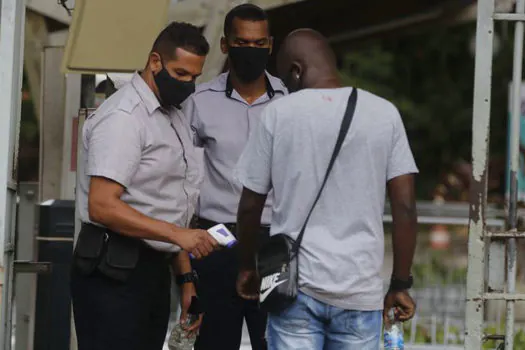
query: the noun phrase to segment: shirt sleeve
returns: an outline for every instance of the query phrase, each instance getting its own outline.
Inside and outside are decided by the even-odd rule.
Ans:
[[[132,179],[138,168],[141,158],[143,141],[141,123],[130,115],[122,111],[116,111],[104,116],[93,116],[94,120],[88,120],[92,126],[87,133],[86,137],[87,155],[87,165],[86,174],[89,176],[97,176],[107,178],[127,187],[131,184]]]
[[[200,137],[201,127],[201,123],[200,119],[194,98],[192,96],[186,100],[186,102],[182,106],[183,113],[189,122],[192,132],[193,142],[196,147],[203,147],[204,143],[203,139]]]
[[[267,120],[274,115],[275,111],[270,106],[263,110],[259,121],[251,131],[247,144],[242,154],[234,171],[234,177],[245,187],[259,194],[267,194],[271,189],[271,170],[273,143],[273,136],[267,125]]]
[[[388,181],[394,178],[404,175],[418,173],[418,169],[415,162],[408,140],[405,128],[399,113],[396,108],[395,112],[395,116],[393,132],[392,145],[390,155],[388,160],[387,177]]]

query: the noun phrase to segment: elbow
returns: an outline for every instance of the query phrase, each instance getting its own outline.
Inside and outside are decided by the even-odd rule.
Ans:
[[[91,222],[107,226],[108,219],[108,215],[111,211],[108,204],[103,201],[95,199],[90,197],[88,201],[88,211],[89,219]]]
[[[413,225],[417,225],[417,211],[415,207],[413,206],[402,206],[402,207],[395,211],[393,216],[394,221],[405,224]]]
[[[88,206],[88,210],[89,218],[90,222],[97,223],[102,223],[101,220],[101,211],[98,209],[96,204],[93,204],[90,200]]]
[[[402,217],[408,220],[412,221],[417,220],[417,210],[415,202],[409,201],[411,202],[402,203],[400,206],[400,210],[399,210]]]
[[[395,223],[412,224],[417,223],[417,209],[415,201],[410,198],[403,199],[391,200],[391,209],[394,222]]]

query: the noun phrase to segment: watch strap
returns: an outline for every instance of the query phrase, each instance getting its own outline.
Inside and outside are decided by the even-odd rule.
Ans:
[[[176,282],[178,286],[182,285],[186,283],[194,283],[198,281],[198,276],[196,272],[197,271],[193,271],[188,273],[177,275],[176,278]]]
[[[413,278],[411,274],[408,279],[409,280],[402,280],[392,276],[390,284],[389,291],[398,291],[407,290],[413,287]]]

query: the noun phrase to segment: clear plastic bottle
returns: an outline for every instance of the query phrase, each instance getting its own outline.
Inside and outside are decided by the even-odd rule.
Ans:
[[[384,331],[384,350],[404,350],[403,326],[401,322],[396,321],[394,309],[392,308],[388,313],[389,323],[385,324]]]
[[[178,323],[176,324],[171,333],[168,342],[168,348],[171,350],[192,350],[196,339],[196,335],[188,337],[188,334],[185,329],[192,324],[198,319],[201,312],[199,303],[198,298],[194,296],[191,303],[190,307],[188,311],[188,316],[184,324]]]

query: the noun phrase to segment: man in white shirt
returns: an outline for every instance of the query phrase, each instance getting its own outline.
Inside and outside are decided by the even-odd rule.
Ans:
[[[75,248],[71,285],[73,307],[79,350],[162,350],[167,330],[170,310],[170,263],[174,267],[178,282],[181,286],[182,318],[186,318],[191,299],[196,294],[194,283],[196,278],[191,269],[189,252],[197,258],[208,256],[219,244],[204,230],[188,229],[198,195],[199,162],[193,148],[189,124],[180,111],[180,105],[195,89],[195,80],[201,73],[209,45],[198,29],[190,24],[173,22],[162,31],[154,43],[143,71],[134,75],[130,83],[120,89],[102,104],[85,122],[82,135],[84,172],[80,174],[77,200],[82,226]],[[190,331],[197,332],[199,324],[193,323]]]
[[[265,71],[266,65],[272,50],[272,39],[267,15],[264,10],[253,4],[246,3],[235,7],[226,15],[224,23],[224,36],[221,42],[222,52],[228,54],[229,71],[208,82],[199,85],[184,106],[184,114],[191,121],[195,144],[204,150],[204,177],[195,214],[195,228],[208,229],[222,222],[235,234],[236,213],[243,185],[233,180],[233,171],[248,139],[249,133],[265,106],[285,95],[286,90],[282,82]],[[243,325],[245,321],[253,350],[266,350],[265,332],[267,315],[259,309],[257,302],[240,298],[235,291],[238,268],[236,249],[223,249],[212,254],[206,259],[193,262],[192,266],[199,275],[198,292],[205,314],[195,346],[195,350],[215,350],[220,343],[220,350],[238,350],[241,343]],[[268,196],[259,231],[261,236],[268,237],[271,209],[271,196]]]
[[[294,304],[280,313],[269,315],[268,334],[269,349],[379,349],[383,310],[395,309],[398,320],[405,321],[413,317],[415,305],[408,292],[413,282],[410,273],[416,242],[416,228],[417,222],[414,191],[414,174],[418,172],[399,112],[392,103],[360,89],[352,123],[326,185],[309,221],[299,253],[299,296]],[[248,299],[259,298],[258,279],[255,270],[256,232],[267,193],[272,189],[274,194],[271,234],[285,233],[296,239],[325,174],[352,88],[342,86],[337,72],[335,56],[324,37],[315,31],[304,29],[290,33],[278,54],[278,73],[290,92],[299,91],[272,103],[263,112],[257,126],[253,130],[234,174],[244,186],[238,213],[238,233],[240,241],[241,267],[237,288],[240,295]],[[381,272],[384,252],[384,238],[382,217],[387,190],[392,205],[394,260],[392,279],[387,296],[383,296]]]

